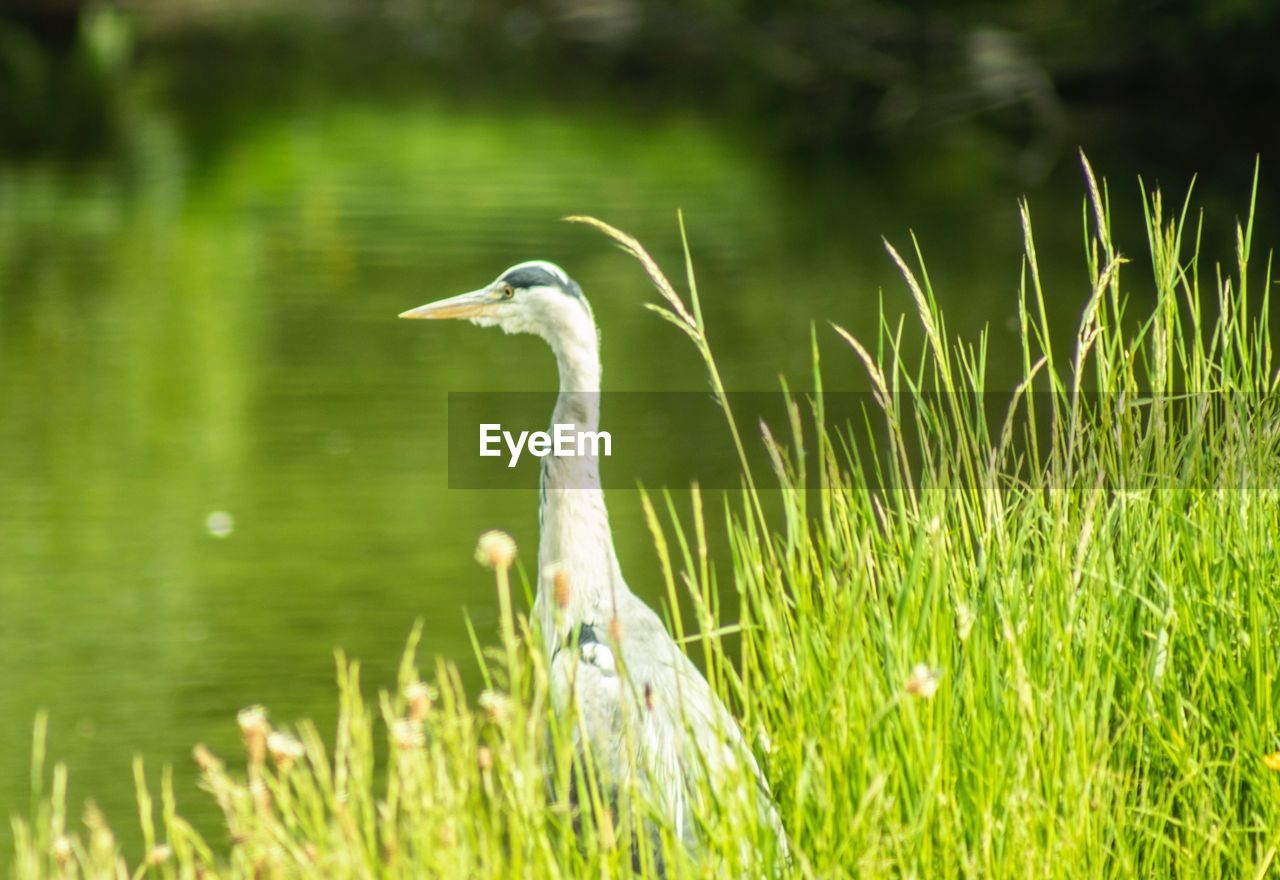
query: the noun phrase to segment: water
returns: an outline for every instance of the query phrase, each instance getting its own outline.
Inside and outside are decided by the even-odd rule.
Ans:
[[[554,387],[554,364],[538,339],[394,320],[400,310],[484,283],[509,264],[532,257],[558,260],[584,285],[603,330],[606,387],[617,390],[704,390],[706,382],[693,350],[679,333],[640,307],[653,297],[636,265],[592,231],[557,221],[569,213],[594,213],[638,235],[672,271],[679,272],[675,209],[685,210],[720,365],[732,388],[773,390],[779,372],[806,387],[811,323],[817,321],[832,387],[865,388],[855,363],[824,326],[828,318],[870,335],[881,289],[893,314],[911,308],[879,241],[882,233],[908,248],[907,227],[917,229],[953,331],[970,335],[989,325],[996,385],[1012,376],[1019,237],[1013,183],[963,169],[920,175],[869,168],[828,180],[790,172],[717,120],[606,109],[588,113],[464,111],[424,98],[383,107],[319,105],[241,122],[220,149],[194,149],[161,114],[141,120],[126,161],[67,169],[35,163],[0,169],[0,768],[0,811],[26,811],[31,720],[41,707],[50,711],[51,754],[70,764],[72,804],[94,799],[132,841],[131,756],[143,755],[154,780],[162,764],[175,765],[181,809],[217,835],[210,799],[197,792],[189,749],[197,741],[238,760],[237,709],[263,702],[276,720],[334,718],[333,651],[361,658],[368,689],[388,682],[414,620],[423,620],[425,667],[437,655],[459,663],[468,682],[477,680],[464,621],[491,638],[496,610],[490,578],[470,559],[476,536],[492,526],[510,530],[528,553],[536,548],[536,493],[446,489],[444,407],[448,390],[536,390]],[[1038,190],[1042,263],[1059,284],[1049,306],[1067,331],[1085,297],[1076,173],[1070,168]],[[658,596],[655,562],[635,492],[610,496],[623,567],[641,594]]]

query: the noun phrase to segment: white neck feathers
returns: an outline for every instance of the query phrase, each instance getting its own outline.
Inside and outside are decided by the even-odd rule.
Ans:
[[[561,629],[583,623],[606,624],[618,590],[626,590],[619,571],[599,477],[599,463],[595,457],[558,458],[550,456],[543,459],[540,517],[539,584],[535,607],[549,651],[555,644],[557,613],[561,618]],[[578,431],[596,431],[599,426],[599,399],[601,372],[597,331],[588,311],[574,302],[571,309],[563,310],[544,335],[557,357],[560,389],[552,419],[552,424],[573,424]],[[569,578],[568,607],[558,610],[545,571],[551,564],[559,567]]]

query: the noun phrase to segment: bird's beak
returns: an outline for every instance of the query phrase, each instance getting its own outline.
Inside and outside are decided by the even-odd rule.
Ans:
[[[491,313],[495,305],[502,301],[502,294],[491,286],[481,289],[430,303],[400,313],[398,317],[410,319],[467,319],[483,317]]]

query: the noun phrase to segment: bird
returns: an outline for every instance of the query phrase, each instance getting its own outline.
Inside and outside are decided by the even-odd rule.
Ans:
[[[596,772],[618,798],[626,780],[637,780],[649,807],[665,818],[687,851],[698,852],[701,843],[695,811],[704,793],[736,783],[774,833],[779,852],[786,856],[786,837],[766,781],[738,723],[698,669],[670,635],[657,613],[629,588],[620,568],[601,484],[598,456],[546,456],[541,459],[539,516],[538,581],[532,613],[550,669],[552,705],[557,713],[576,713],[575,743],[588,751]],[[551,420],[552,426],[572,424],[578,432],[599,430],[601,378],[600,336],[591,307],[579,284],[554,262],[535,260],[512,265],[485,287],[404,311],[401,319],[462,319],[483,327],[496,327],[510,334],[534,334],[549,344],[558,365],[559,389]]]

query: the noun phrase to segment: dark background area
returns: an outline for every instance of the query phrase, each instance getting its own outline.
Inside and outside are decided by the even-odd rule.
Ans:
[[[1084,135],[1110,131],[1116,143],[1142,143],[1164,162],[1205,172],[1224,151],[1224,139],[1258,148],[1275,134],[1278,73],[1273,54],[1280,9],[1262,0],[1165,0],[1161,2],[890,3],[592,0],[528,3],[410,0],[252,3],[187,0],[103,4],[57,1],[10,4],[0,19],[0,147],[12,155],[95,156],[128,147],[131,122],[148,101],[164,101],[179,112],[184,131],[201,149],[216,150],[234,119],[325,96],[411,96],[426,83],[457,101],[591,103],[606,100],[665,109],[675,106],[732,117],[744,136],[758,138],[781,157],[796,162],[845,165],[851,160],[882,161],[968,138],[980,139],[994,165],[1033,182],[1071,154]]]

